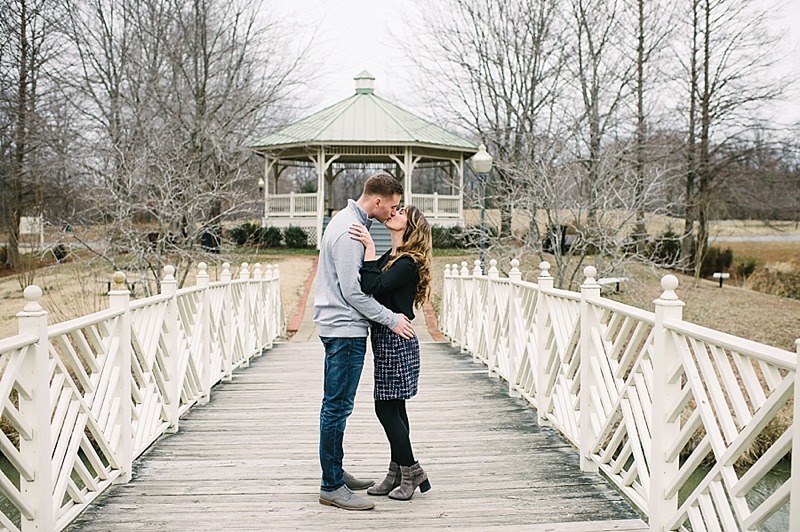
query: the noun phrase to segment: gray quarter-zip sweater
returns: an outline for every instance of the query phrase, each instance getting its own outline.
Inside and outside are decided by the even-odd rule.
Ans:
[[[394,328],[399,322],[399,318],[396,314],[379,304],[374,298],[363,293],[360,286],[360,269],[363,263],[364,247],[361,243],[350,238],[348,230],[353,223],[361,223],[369,229],[371,222],[366,213],[354,200],[350,199],[346,208],[336,214],[328,224],[321,243],[316,280],[314,318],[319,336],[348,338],[368,336],[369,320]]]

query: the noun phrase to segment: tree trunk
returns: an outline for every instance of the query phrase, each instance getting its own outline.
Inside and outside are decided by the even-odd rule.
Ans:
[[[697,53],[699,33],[698,8],[698,1],[696,0],[692,3],[692,36],[690,66],[689,113],[686,154],[686,175],[684,209],[684,228],[681,243],[681,250],[680,261],[684,271],[690,271],[695,265],[694,224],[696,219],[697,201],[695,189],[696,169],[697,91],[698,87],[697,72]]]
[[[6,221],[6,230],[8,235],[7,258],[7,267],[18,268],[21,264],[19,244],[21,212],[23,201],[23,192],[25,173],[25,163],[27,146],[28,94],[29,43],[27,37],[28,30],[27,7],[25,0],[21,0],[19,4],[20,11],[19,26],[19,55],[17,95],[16,102],[16,124],[15,139],[16,143],[12,168],[12,192],[11,197],[12,205],[8,206],[9,212]]]
[[[645,38],[644,31],[644,0],[638,0],[637,65],[636,89],[637,107],[636,148],[635,171],[635,197],[636,213],[634,233],[634,237],[636,244],[637,253],[641,255],[644,251],[646,237],[644,189],[645,175],[645,146],[646,138],[644,100],[644,64],[645,60],[644,43]]]

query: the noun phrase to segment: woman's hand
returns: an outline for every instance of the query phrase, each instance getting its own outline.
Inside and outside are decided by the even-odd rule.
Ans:
[[[374,242],[368,229],[362,224],[355,223],[351,225],[348,231],[351,239],[361,242],[365,248],[365,253],[364,260],[375,260],[376,254]]]

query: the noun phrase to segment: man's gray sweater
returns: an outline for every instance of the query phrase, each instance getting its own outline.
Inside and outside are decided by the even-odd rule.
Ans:
[[[350,199],[346,208],[336,214],[329,223],[322,239],[317,271],[314,316],[318,334],[323,337],[338,337],[347,338],[368,336],[369,320],[394,328],[399,322],[399,316],[381,305],[371,296],[365,294],[361,291],[359,270],[363,263],[364,251],[364,244],[349,237],[348,230],[353,223],[360,223],[369,228],[371,223],[366,213],[354,200]]]

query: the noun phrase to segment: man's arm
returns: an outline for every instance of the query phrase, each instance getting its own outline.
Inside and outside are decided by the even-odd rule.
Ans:
[[[344,232],[332,246],[332,254],[340,286],[343,296],[347,302],[368,319],[384,325],[402,336],[408,338],[414,335],[409,320],[403,315],[394,313],[363,292],[360,286],[359,270],[363,260],[364,247],[361,243],[349,238],[348,234]]]

